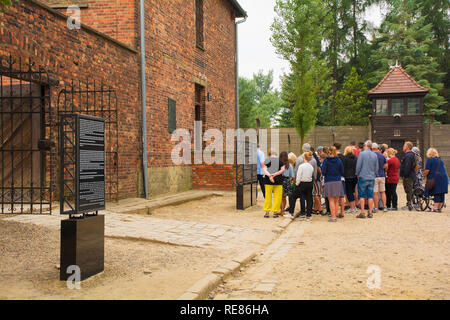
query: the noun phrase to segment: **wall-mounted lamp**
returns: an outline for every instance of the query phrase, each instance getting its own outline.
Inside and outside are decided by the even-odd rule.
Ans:
[[[208,102],[212,101],[212,95],[209,91],[207,94],[207,101],[210,101]]]

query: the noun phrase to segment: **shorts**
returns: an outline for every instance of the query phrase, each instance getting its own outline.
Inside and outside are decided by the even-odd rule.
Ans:
[[[376,177],[375,180],[374,193],[382,192],[386,192],[386,178],[384,177]]]
[[[358,195],[359,199],[363,199],[367,197],[369,199],[373,199],[374,191],[375,180],[365,180],[361,178],[360,178],[358,182],[357,188],[358,190]]]

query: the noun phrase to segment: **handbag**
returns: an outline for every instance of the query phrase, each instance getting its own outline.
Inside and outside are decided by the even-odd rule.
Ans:
[[[425,186],[428,191],[430,191],[434,190],[436,183],[436,178],[437,174],[440,174],[439,170],[440,168],[441,159],[439,159],[439,161],[435,176],[431,179],[427,179],[426,184]]]

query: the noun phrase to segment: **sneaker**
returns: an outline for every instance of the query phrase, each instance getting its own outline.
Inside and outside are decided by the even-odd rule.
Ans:
[[[384,207],[383,212],[388,212],[388,210],[389,209],[385,208]]]
[[[306,214],[305,213],[301,213],[299,216],[300,219],[302,219],[306,218]]]
[[[345,210],[345,214],[350,214],[354,212],[353,209],[350,208],[350,209]]]
[[[412,207],[408,205],[407,205],[403,207],[402,206],[401,210],[406,211],[412,211]]]
[[[366,217],[366,215],[362,213],[360,213],[360,214],[356,216],[356,218],[365,219]]]
[[[312,217],[306,217],[306,221],[309,222],[312,220]]]
[[[283,217],[288,218],[292,218],[293,216],[293,214],[287,213],[288,214],[284,214]]]
[[[377,213],[378,212],[378,208],[374,208],[372,211],[373,213]]]
[[[337,218],[333,218],[331,217],[327,220],[330,222],[337,222]]]
[[[390,211],[394,211],[394,209],[395,208],[391,207],[386,210]]]

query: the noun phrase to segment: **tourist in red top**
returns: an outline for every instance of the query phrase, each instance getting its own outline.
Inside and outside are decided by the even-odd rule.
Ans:
[[[387,150],[388,158],[387,165],[388,163],[386,186],[387,206],[389,211],[398,211],[398,197],[396,191],[399,180],[399,174],[400,160],[396,157],[397,151],[391,148]]]
[[[353,150],[353,154],[357,157],[358,157],[362,150],[364,144],[361,141],[357,146],[355,142],[351,142],[350,145],[351,147],[352,145]]]

